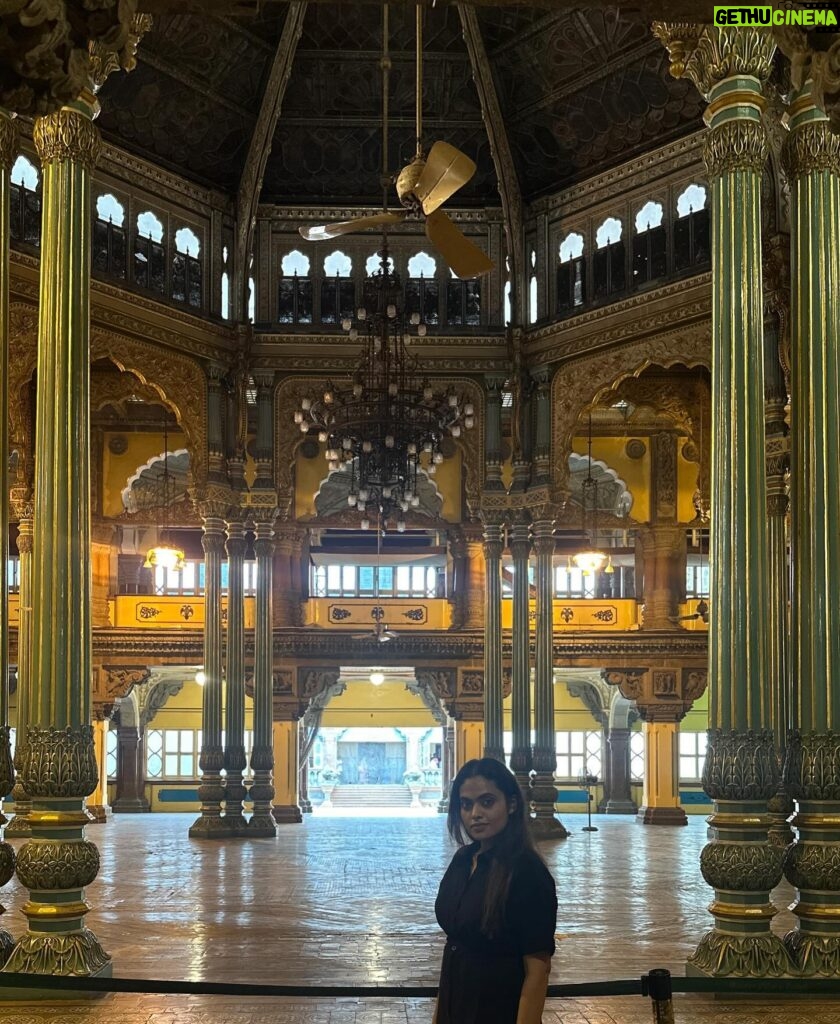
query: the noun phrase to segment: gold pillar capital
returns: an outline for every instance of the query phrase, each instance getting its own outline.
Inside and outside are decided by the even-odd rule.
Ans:
[[[796,127],[786,138],[782,156],[784,168],[789,178],[797,179],[812,173],[829,172],[840,177],[840,136],[831,130],[827,120],[810,120]]]
[[[0,108],[0,167],[4,171],[9,172],[18,153],[18,130],[14,116],[7,113]]]
[[[37,119],[33,129],[33,140],[42,165],[46,165],[63,161],[70,161],[81,164],[88,172],[92,173],[98,160],[101,148],[100,136],[90,117],[71,107],[64,107],[53,113]]]
[[[736,119],[723,121],[711,129],[707,135],[704,144],[704,159],[709,177],[714,178],[732,171],[751,171],[760,175],[763,171],[768,155],[769,145],[766,131],[759,120]]]
[[[677,78],[689,77],[703,96],[711,101],[723,102],[723,96],[713,96],[720,85],[730,79],[756,79],[761,83],[769,77],[776,43],[772,33],[761,29],[706,26],[686,23],[654,22],[651,30],[669,52],[672,75]],[[725,105],[741,105],[747,98],[748,90],[730,89]]]

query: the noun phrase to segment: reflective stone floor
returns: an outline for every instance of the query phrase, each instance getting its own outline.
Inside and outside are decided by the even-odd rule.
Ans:
[[[292,984],[436,985],[442,942],[432,912],[437,885],[451,853],[442,817],[392,818],[308,817],[304,824],[282,826],[275,840],[190,841],[186,835],[193,815],[120,816],[87,830],[102,852],[102,870],[86,894],[94,909],[87,921],[113,958],[116,977]],[[562,820],[573,833],[568,841],[541,845],[558,884],[560,937],[550,979],[555,983],[634,978],[657,966],[678,974],[711,920],[705,909],[711,893],[699,875],[698,858],[706,839],[704,819],[694,816],[686,828],[644,827],[625,817],[596,817],[598,833],[581,832],[586,817],[571,815]],[[87,1001],[0,1003],[0,1024],[304,1024],[429,1024],[432,1008],[430,999],[251,998],[110,995]],[[803,1021],[840,1024],[840,1003],[794,1000],[766,1003],[678,995],[675,1000],[676,1024],[703,1022],[766,1024]],[[639,997],[549,1000],[544,1024],[638,1024],[652,1020],[651,1003]],[[2,923],[16,935],[21,933],[24,892],[12,881],[0,894],[9,911]],[[792,915],[783,910],[773,924],[781,932],[792,926]],[[777,906],[785,908],[794,895],[786,886],[775,893]]]

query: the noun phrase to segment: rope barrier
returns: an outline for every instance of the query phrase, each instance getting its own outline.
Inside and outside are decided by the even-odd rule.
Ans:
[[[437,994],[437,986],[382,985],[378,986],[325,985],[282,985],[152,979],[62,976],[0,972],[0,988],[81,992],[266,997],[358,997],[434,998]],[[641,995],[656,1000],[670,999],[671,992],[766,996],[781,994],[791,995],[840,996],[840,979],[785,978],[773,979],[733,978],[694,978],[674,977],[666,970],[653,970],[640,978],[548,986],[548,998]]]

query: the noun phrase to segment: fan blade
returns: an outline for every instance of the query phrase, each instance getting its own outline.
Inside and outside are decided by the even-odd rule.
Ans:
[[[366,230],[384,225],[398,223],[404,219],[405,214],[388,212],[336,223],[314,227],[300,227],[299,232],[303,238],[309,241],[322,241],[353,232]]]
[[[394,638],[395,634],[390,634],[392,633],[385,632],[377,635],[377,638],[380,643],[389,641]]]
[[[414,193],[421,203],[424,211],[427,215],[432,213],[472,178],[476,170],[476,164],[466,155],[448,143],[438,141],[433,146],[426,159],[424,168],[414,189]]]
[[[462,279],[477,277],[488,273],[495,265],[484,252],[470,241],[451,220],[445,212],[439,210],[426,217],[426,234],[430,242],[434,245],[450,268]]]

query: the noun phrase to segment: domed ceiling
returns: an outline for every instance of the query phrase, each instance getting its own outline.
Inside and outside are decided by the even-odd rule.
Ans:
[[[244,15],[183,13],[185,5],[158,0],[141,6],[163,8],[140,44],[136,70],[110,77],[102,90],[99,124],[106,139],[201,184],[236,194],[266,119],[277,126],[264,134],[270,146],[260,193],[261,202],[318,206],[379,203],[382,4],[313,2],[306,5],[270,3]],[[665,49],[650,35],[649,15],[611,7],[573,11],[555,3],[535,6],[520,4],[508,6],[444,4],[424,10],[424,141],[446,140],[474,158],[478,171],[458,197],[458,206],[498,204],[496,172],[470,54],[481,63],[501,114],[489,135],[506,133],[520,193],[526,201],[559,189],[700,128],[704,102],[691,84],[671,78]],[[414,152],[414,5],[401,3],[390,6],[392,56],[390,162],[395,171],[409,161]],[[293,18],[305,7],[300,24]]]

